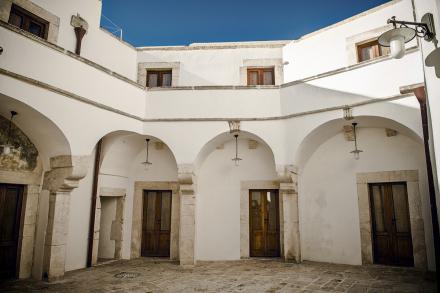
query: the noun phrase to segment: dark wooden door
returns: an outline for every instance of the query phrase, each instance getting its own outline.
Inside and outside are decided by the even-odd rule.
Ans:
[[[280,256],[280,243],[279,220],[279,205],[278,190],[251,190],[249,196],[250,231],[250,257],[276,257]]]
[[[13,278],[17,277],[17,272],[19,235],[21,215],[21,211],[23,191],[23,186],[18,185],[0,184],[0,278]]]
[[[170,256],[170,242],[171,220],[171,213],[172,195],[171,191],[149,191],[145,190],[143,197],[143,220],[142,247],[141,256],[155,256],[166,257]]]
[[[383,183],[379,184],[370,184],[370,199],[372,222],[373,244],[374,262],[380,264],[408,266],[413,266],[414,263],[409,212],[406,183]]]

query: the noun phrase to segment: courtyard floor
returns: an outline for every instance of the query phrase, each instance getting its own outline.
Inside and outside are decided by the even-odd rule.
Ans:
[[[224,262],[201,262],[192,268],[182,268],[177,263],[152,259],[141,258],[128,261],[118,261],[101,265],[90,269],[84,269],[67,273],[62,281],[49,283],[29,280],[11,281],[0,283],[0,292],[144,292],[278,292],[435,292],[434,274],[418,271],[413,269],[381,266],[358,266],[340,265],[311,262],[304,262],[300,264],[288,263],[277,260],[258,259]]]

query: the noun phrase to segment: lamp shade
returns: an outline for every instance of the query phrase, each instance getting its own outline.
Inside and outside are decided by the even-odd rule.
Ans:
[[[390,42],[390,48],[391,56],[396,59],[399,59],[403,57],[405,53],[405,46],[404,37],[400,35],[393,37]]]

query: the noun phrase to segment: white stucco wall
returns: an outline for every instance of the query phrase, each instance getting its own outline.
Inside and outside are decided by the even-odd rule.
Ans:
[[[347,39],[353,36],[386,26],[386,20],[392,16],[399,18],[411,20],[413,16],[411,0],[397,0],[385,4],[323,29],[312,33],[292,42],[283,48],[283,54],[284,60],[290,63],[284,67],[284,78],[286,82],[300,79],[333,70],[345,67],[349,65],[349,51],[347,48]],[[410,47],[416,44],[414,41],[408,44]]]
[[[145,161],[146,151],[145,137],[140,135],[132,134],[119,136],[117,135],[108,137],[104,142],[105,143],[102,162],[99,179],[99,188],[103,187],[122,188],[127,190],[125,201],[123,235],[122,258],[126,259],[130,258],[133,202],[134,190],[134,185],[136,181],[166,181],[177,182],[177,166],[173,154],[165,144],[161,150],[156,149],[155,144],[158,140],[153,138],[150,143],[149,154],[149,161],[153,163],[147,170],[141,163]]]
[[[359,148],[365,151],[360,155],[360,160],[356,161],[350,153],[353,149],[353,142],[346,141],[342,132],[332,137],[319,146],[300,173],[299,182],[299,203],[302,258],[306,260],[361,265],[361,251],[358,202],[357,194],[356,173],[367,172],[402,170],[419,170],[420,190],[423,216],[425,220],[425,232],[429,269],[434,269],[432,239],[424,157],[422,144],[401,134],[394,137],[386,137],[384,128],[359,128],[358,135]]]
[[[86,177],[80,181],[78,188],[73,189],[70,196],[69,220],[67,240],[66,253],[65,270],[68,271],[83,268],[86,266],[87,258],[87,253],[89,230],[92,190],[94,165],[92,159],[88,169]],[[90,157],[94,159],[95,152],[94,150]]]
[[[228,85],[242,85],[240,82],[240,67],[244,65],[244,60],[253,59],[282,59],[282,48],[242,48],[226,49],[210,48],[204,49],[203,46],[195,46],[199,48],[186,47],[186,49],[146,50],[139,49],[137,62],[179,62],[180,66],[179,79],[177,85],[182,86]],[[211,44],[205,44],[209,47]]]
[[[202,164],[197,176],[198,188],[196,198],[197,203],[196,210],[196,256],[198,260],[235,260],[240,259],[240,182],[251,180],[273,180],[277,179],[272,151],[260,142],[257,149],[249,149],[247,139],[239,139],[239,155],[242,159],[239,167],[235,167],[234,163],[231,159],[235,156],[235,143],[232,139],[225,143],[223,149],[214,149]]]
[[[57,45],[73,52],[75,51],[76,41],[74,30],[70,23],[72,15],[79,15],[87,21],[89,26],[88,31],[84,37],[82,43],[81,56],[91,60],[135,81],[137,76],[136,57],[136,51],[133,47],[121,42],[106,32],[100,29],[100,22],[102,5],[102,1],[98,0],[57,1],[53,0],[49,1],[45,0],[33,0],[33,2],[52,13],[58,16],[60,20],[59,32]]]

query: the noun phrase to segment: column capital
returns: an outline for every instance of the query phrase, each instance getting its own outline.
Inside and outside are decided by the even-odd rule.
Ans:
[[[90,156],[77,156],[63,155],[50,158],[50,164],[51,170],[44,173],[43,189],[52,192],[69,192],[74,188],[78,187],[80,180],[86,176],[87,172],[90,162]]]

